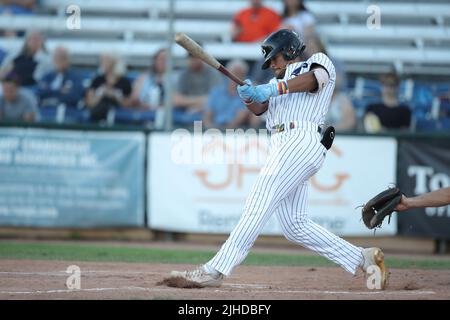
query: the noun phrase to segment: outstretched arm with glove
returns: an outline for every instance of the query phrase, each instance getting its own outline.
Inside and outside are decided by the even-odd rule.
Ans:
[[[372,198],[363,206],[362,211],[362,219],[367,228],[372,229],[376,228],[381,226],[385,217],[389,215],[389,221],[391,215],[395,210],[396,206],[400,203],[402,197],[402,193],[399,188],[395,187],[394,188],[390,188],[381,192]]]
[[[409,198],[403,195],[399,204],[395,207],[395,211],[404,211],[410,209],[416,208],[431,207],[438,207],[448,205],[450,205],[450,187],[437,190],[414,197]]]
[[[395,187],[382,191],[371,199],[363,206],[362,213],[362,218],[366,226],[371,229],[381,226],[385,217],[390,215],[395,211],[403,211],[415,208],[434,207],[438,207],[448,205],[450,205],[450,187],[437,190],[414,197],[408,198],[401,192],[399,188]]]

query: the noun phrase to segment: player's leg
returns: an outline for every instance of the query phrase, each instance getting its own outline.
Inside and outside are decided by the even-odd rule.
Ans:
[[[308,186],[306,181],[282,201],[277,209],[277,217],[281,225],[286,238],[303,246],[325,257],[339,265],[352,274],[356,274],[360,267],[365,273],[369,266],[377,266],[381,272],[380,283],[380,289],[386,288],[388,273],[384,263],[384,255],[380,248],[364,248],[358,247],[339,237],[317,224],[307,217]]]
[[[267,221],[283,199],[296,188],[304,172],[312,169],[315,165],[323,160],[323,147],[317,143],[317,133],[305,131],[292,132],[273,136],[271,142],[271,152],[252,189],[245,206],[243,214],[227,240],[215,256],[201,268],[193,271],[171,272],[172,276],[178,276],[205,286],[213,286],[220,285],[223,275],[229,276],[235,267],[243,261]]]
[[[228,277],[235,267],[244,260],[267,221],[279,205],[282,200],[295,190],[305,171],[310,171],[317,163],[321,163],[324,157],[322,147],[315,142],[315,133],[304,131],[299,131],[289,136],[279,136],[287,141],[282,141],[279,149],[272,152],[267,163],[261,172],[246,203],[243,215],[225,243],[218,252],[205,266],[210,270],[215,270]]]
[[[299,244],[306,248],[316,252],[341,266],[347,271],[354,275],[362,263],[363,259],[362,252],[363,248],[357,247],[332,233],[311,220],[307,216],[308,185],[306,181],[298,187],[298,188],[282,201],[277,209],[277,216],[285,236],[289,240]]]

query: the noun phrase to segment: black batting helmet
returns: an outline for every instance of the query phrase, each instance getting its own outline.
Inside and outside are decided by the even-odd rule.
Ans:
[[[305,45],[298,34],[295,31],[287,29],[282,29],[273,33],[265,39],[261,45],[264,57],[264,62],[262,66],[263,70],[268,68],[270,66],[270,62],[273,57],[280,52],[281,52],[286,60],[292,60],[298,57],[305,49]]]

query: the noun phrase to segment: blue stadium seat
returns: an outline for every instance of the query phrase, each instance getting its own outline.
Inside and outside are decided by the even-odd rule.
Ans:
[[[79,75],[82,80],[82,84],[85,89],[89,87],[90,85],[91,80],[96,76],[97,73],[98,72],[91,69],[76,69],[75,72]]]
[[[450,92],[450,84],[449,82],[445,82],[443,83],[437,83],[432,86],[433,95],[436,96],[440,97],[446,95],[448,95]]]
[[[448,131],[450,128],[450,117],[446,117],[448,118],[443,118],[438,120],[428,119],[422,119],[417,121],[416,126],[416,130],[419,131]]]
[[[128,71],[126,75],[126,76],[129,80],[131,83],[132,85],[134,81],[138,78],[141,73],[140,71]]]
[[[450,117],[446,117],[448,118],[441,119],[440,121],[442,129],[449,130],[450,130]]]
[[[39,108],[40,118],[40,122],[45,123],[55,123],[57,119],[57,112],[58,108],[55,106],[49,106],[45,107]]]
[[[67,123],[85,123],[89,122],[90,116],[89,110],[85,109],[81,109],[74,107],[67,107],[65,113],[64,122]]]
[[[440,103],[440,113],[441,117],[450,117],[450,101],[448,100],[441,100]]]
[[[175,109],[173,111],[173,121],[175,125],[183,125],[181,126],[189,125],[193,125],[194,120],[195,121],[201,121],[203,116],[201,112],[193,113],[188,113],[183,110]]]
[[[433,102],[433,93],[432,89],[429,85],[416,83],[414,87],[413,95],[412,100],[414,107],[419,108],[430,108]]]
[[[140,110],[134,110],[123,108],[119,108],[115,109],[115,123],[133,123],[138,124],[136,123],[143,124],[149,122],[153,122],[155,119],[155,111],[153,110],[146,111]]]
[[[355,87],[355,81],[356,81],[355,77],[348,77],[347,80],[347,89],[350,91],[354,89]]]
[[[380,96],[381,94],[381,83],[377,80],[365,79],[364,81],[363,92],[363,96],[369,97]]]

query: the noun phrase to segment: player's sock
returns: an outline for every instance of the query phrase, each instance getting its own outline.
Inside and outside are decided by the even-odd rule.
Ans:
[[[219,272],[218,271],[207,264],[204,264],[203,267],[204,271],[205,271],[210,274],[215,278],[217,278],[222,274]]]

